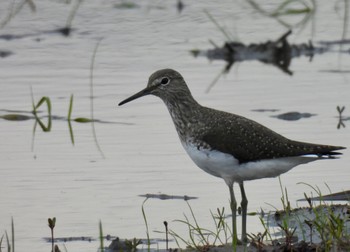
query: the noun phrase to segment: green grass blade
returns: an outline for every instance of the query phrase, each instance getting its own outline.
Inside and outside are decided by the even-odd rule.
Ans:
[[[259,219],[270,241],[271,240],[272,240],[271,232],[270,232],[269,228],[269,224],[264,222],[263,218],[261,217],[259,217]]]
[[[74,121],[80,123],[93,123],[94,121],[94,120],[87,118],[81,117],[77,117],[79,118],[75,118]]]
[[[73,145],[75,144],[74,137],[73,129],[71,123],[71,118],[73,106],[73,101],[74,97],[73,94],[71,94],[69,106],[68,113],[67,121],[68,119],[68,125],[70,136],[71,141]]]
[[[38,105],[33,105],[33,113],[37,122],[38,122],[40,126],[44,132],[49,132],[51,129],[52,123],[51,106],[51,102],[49,98],[50,97],[43,96],[40,100],[37,104]],[[44,102],[47,104],[48,122],[47,126],[44,125],[41,120],[37,115],[37,110]]]
[[[171,230],[169,230],[169,234],[172,236],[176,243],[178,248],[180,248],[179,240],[180,240],[187,246],[185,247],[189,247],[189,243],[183,238],[175,232]]]
[[[6,230],[5,232],[7,244],[7,251],[10,252],[11,252],[11,246],[9,240],[9,238]]]
[[[187,204],[190,210],[191,214],[196,226],[196,228],[201,238],[202,239],[204,240],[202,241],[206,241],[206,240],[203,233],[202,234],[202,230],[198,224],[197,220],[191,207],[188,201],[186,201]]]
[[[100,219],[99,226],[99,230],[100,246],[100,252],[104,252],[104,239],[103,234],[102,223]]]
[[[2,246],[2,242],[4,237],[4,235],[2,235],[0,241],[0,252],[2,252],[2,248],[1,250]]]
[[[72,126],[70,121],[68,121],[68,125],[71,141],[74,146],[75,144],[74,135]]]
[[[71,119],[72,110],[73,106],[73,99],[74,97],[72,93],[70,99],[68,114],[68,118],[67,116],[68,120],[69,122]]]
[[[191,248],[195,248],[199,251],[198,246],[194,238],[193,234],[193,230],[195,230],[194,226],[190,223],[186,215],[184,216],[186,220],[187,221],[183,221],[183,223],[186,223],[188,227],[189,237],[190,241],[189,243]]]
[[[11,231],[12,235],[11,233],[12,238],[11,236],[12,240],[12,252],[15,252],[15,239],[14,224],[13,217],[11,217]]]
[[[267,12],[262,8],[253,0],[247,0],[247,1],[251,6],[254,9],[258,12],[263,15],[269,16],[270,14]]]
[[[275,14],[282,12],[282,10],[286,8],[289,4],[296,1],[297,0],[289,0],[282,2],[276,9],[276,10],[271,13],[277,13]]]
[[[32,86],[30,86],[30,90],[32,103],[32,112],[34,115],[35,111],[35,107],[34,98]]]
[[[343,25],[342,40],[345,40],[347,36],[348,27],[349,17],[349,0],[344,0],[344,16]]]
[[[73,20],[80,6],[80,4],[84,1],[82,0],[78,0],[74,2],[76,3],[75,4],[69,14],[66,22],[66,27],[71,27],[72,23]]]
[[[41,98],[35,107],[35,109],[39,108],[45,101],[46,103],[47,97],[46,98],[45,96]]]
[[[150,251],[150,242],[149,229],[147,220],[144,208],[144,205],[148,199],[147,197],[144,201],[143,201],[141,210],[142,210],[143,217],[145,224],[146,228],[147,242],[148,247],[148,251]]]
[[[37,123],[37,121],[35,120],[33,128],[32,140],[31,149],[32,153],[34,150],[34,145],[35,135]]]
[[[105,156],[101,148],[97,139],[96,131],[94,121],[94,114],[93,89],[93,79],[94,65],[97,52],[99,46],[102,39],[100,39],[97,43],[94,50],[91,61],[90,68],[90,109],[92,130],[95,143],[103,159],[105,159]]]

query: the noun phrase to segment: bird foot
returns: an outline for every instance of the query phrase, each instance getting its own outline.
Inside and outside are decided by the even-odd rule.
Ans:
[[[236,239],[236,245],[247,245],[249,241],[247,237],[246,238],[238,239]]]

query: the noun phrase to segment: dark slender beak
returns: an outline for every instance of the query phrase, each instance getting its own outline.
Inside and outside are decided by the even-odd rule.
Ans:
[[[147,95],[149,95],[153,89],[153,88],[146,87],[146,88],[135,94],[124,100],[117,105],[120,106],[131,101],[144,96]]]

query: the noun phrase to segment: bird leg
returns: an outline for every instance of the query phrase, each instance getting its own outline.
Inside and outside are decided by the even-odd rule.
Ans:
[[[232,214],[232,235],[233,233],[232,240],[233,244],[237,244],[237,227],[236,220],[237,206],[237,202],[235,198],[233,187],[233,183],[228,183],[228,185],[230,193],[230,206]]]
[[[239,183],[239,184],[241,192],[242,199],[241,203],[242,213],[242,242],[245,243],[247,242],[246,226],[247,218],[247,209],[248,201],[245,193],[244,186],[243,182]]]

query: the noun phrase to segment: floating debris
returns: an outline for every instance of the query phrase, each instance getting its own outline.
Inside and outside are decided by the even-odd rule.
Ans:
[[[257,112],[276,112],[280,110],[278,109],[253,109],[250,111]]]
[[[306,113],[294,112],[293,112],[282,113],[284,114],[274,115],[270,117],[281,119],[281,120],[294,121],[304,118],[309,118],[313,116],[316,116],[317,114]]]
[[[346,70],[334,69],[330,69],[326,70],[319,70],[319,72],[330,73],[337,73],[335,74],[342,73],[340,74],[350,73],[350,70]]]
[[[9,56],[15,54],[11,51],[7,50],[0,50],[0,56],[1,58],[5,58]]]
[[[173,195],[161,194],[146,194],[142,195],[138,195],[141,197],[150,198],[154,198],[162,200],[179,199],[187,201],[187,200],[198,199],[198,197],[186,196],[188,195],[180,196]]]
[[[176,6],[179,14],[180,13],[181,13],[185,6],[181,0],[177,0],[177,5]]]
[[[66,27],[61,28],[50,31],[45,32],[48,33],[58,33],[63,35],[64,36],[68,37],[71,33],[73,29],[70,27],[66,26]]]
[[[124,2],[124,1],[120,3],[114,4],[114,8],[121,9],[132,9],[139,8],[141,7],[137,4],[133,2],[129,1],[130,2]]]
[[[348,39],[343,39],[343,40],[327,41],[319,41],[318,43],[326,46],[337,45],[350,45],[350,40]]]
[[[35,33],[30,33],[18,35],[10,34],[6,34],[0,35],[0,39],[8,41],[21,39],[33,37],[38,37],[44,34],[58,34],[68,37],[74,29],[70,27],[61,27],[63,28],[59,28],[50,30],[46,30]],[[41,39],[40,39],[36,41],[41,41]]]
[[[95,241],[96,239],[92,237],[86,236],[83,236],[79,237],[66,237],[54,238],[54,242],[66,242],[83,241],[89,241],[87,242]],[[47,242],[51,243],[52,242],[52,238],[50,237],[44,237],[43,239]]]
[[[320,201],[318,200],[325,201],[350,201],[350,190],[346,191],[335,193],[330,194],[318,197],[307,198],[310,200],[313,201]],[[297,201],[306,201],[306,199],[300,199]]]
[[[6,34],[2,34],[4,35],[0,35],[0,39],[7,40],[7,41],[17,39],[21,39],[26,37],[29,35],[18,35]]]
[[[165,242],[165,240],[161,239],[152,239],[146,240],[148,239],[141,239],[135,238],[128,240],[130,239],[121,239],[117,236],[106,249],[105,247],[105,251],[108,252],[130,251],[142,251],[161,252],[165,252],[169,250],[167,250],[156,248],[158,249],[146,248],[140,248],[137,246],[147,245],[149,241],[149,243],[155,245],[153,244],[157,244],[160,242]]]
[[[285,73],[289,75],[293,74],[289,67],[293,58],[303,56],[310,57],[310,62],[315,54],[322,54],[331,50],[328,45],[315,47],[311,42],[299,44],[290,44],[286,38],[293,32],[290,30],[274,41],[269,41],[261,43],[252,43],[247,45],[240,42],[231,41],[227,42],[221,47],[217,47],[213,49],[203,50],[192,50],[191,52],[195,57],[204,56],[211,60],[223,60],[227,62],[225,69],[227,73],[235,62],[239,62],[256,60],[266,64],[272,65],[283,71]]]

